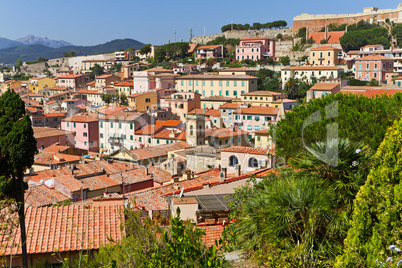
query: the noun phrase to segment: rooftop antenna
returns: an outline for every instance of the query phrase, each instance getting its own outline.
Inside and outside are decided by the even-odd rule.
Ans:
[[[193,37],[193,28],[192,30],[193,25],[191,25],[189,29],[189,41],[190,43]]]

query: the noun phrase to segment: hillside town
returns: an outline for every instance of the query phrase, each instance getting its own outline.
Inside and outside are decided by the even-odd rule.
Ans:
[[[11,117],[4,103],[19,98],[23,104],[23,114],[29,116],[36,145],[32,160],[21,172],[25,188],[22,199],[25,216],[26,239],[23,243],[19,224],[0,233],[0,241],[4,267],[25,267],[23,250],[27,253],[28,267],[46,261],[53,265],[61,265],[66,258],[72,260],[81,259],[83,251],[90,256],[129,237],[129,216],[124,211],[138,212],[140,222],[151,221],[162,229],[176,224],[174,218],[190,223],[203,232],[200,238],[205,247],[217,247],[225,257],[229,246],[235,239],[239,246],[234,262],[249,259],[239,253],[245,251],[269,267],[319,267],[337,265],[341,267],[372,267],[357,261],[354,241],[343,242],[353,230],[342,221],[342,230],[336,230],[335,217],[349,217],[348,225],[375,217],[356,212],[360,202],[377,188],[385,187],[400,198],[391,185],[399,188],[400,166],[398,158],[401,152],[399,115],[402,101],[402,28],[402,5],[393,10],[365,8],[362,13],[343,15],[315,15],[303,14],[294,18],[292,27],[287,27],[286,22],[273,22],[266,26],[256,23],[244,30],[242,25],[227,25],[222,34],[191,37],[189,42],[168,42],[164,45],[146,44],[139,48],[123,48],[112,53],[92,55],[66,55],[61,58],[39,60],[35,63],[18,61],[12,68],[3,67],[0,74],[0,122],[6,126]],[[285,188],[299,193],[306,189],[313,196],[328,200],[314,210],[318,218],[310,215],[304,223],[320,222],[312,234],[300,233],[300,222],[286,225],[277,210],[276,218],[265,211],[258,217],[285,224],[282,231],[267,231],[262,238],[254,238],[259,229],[246,221],[259,207],[247,206],[247,197],[268,188],[272,190],[257,201],[273,207],[280,207],[285,194],[273,196],[279,180],[287,181]],[[340,158],[345,157],[350,161],[337,170],[321,158],[329,149],[329,142],[322,148],[317,141],[326,142],[330,124],[339,122],[340,137],[335,146]],[[399,228],[391,238],[380,228],[381,214],[376,216],[373,232],[378,229],[378,240],[388,238],[392,240],[387,246],[402,242]],[[0,149],[0,168],[6,170],[15,157]],[[257,249],[244,241],[281,237]],[[329,180],[325,187],[321,181],[305,186],[299,183],[309,175]],[[0,126],[0,146],[5,147],[15,142]],[[287,243],[296,247],[286,258],[274,250]],[[389,256],[377,250],[374,257],[367,252],[368,263]],[[328,233],[317,238],[318,243],[305,240],[326,228]],[[400,201],[395,196],[395,218],[401,219]],[[0,173],[0,178],[17,177],[11,169]],[[377,198],[386,212],[389,205],[381,196]],[[364,37],[363,31],[380,34],[374,38]],[[336,189],[323,197],[318,189]],[[382,166],[381,153],[386,159],[391,171]],[[240,242],[231,236],[238,232],[245,235]],[[318,119],[307,122],[316,111],[321,112]],[[267,259],[261,250],[276,252]],[[336,258],[338,246],[346,253]],[[380,181],[389,175],[390,179],[383,187]],[[362,190],[371,181],[371,192]],[[387,219],[385,225],[391,228],[393,219]],[[386,141],[393,138],[396,145],[387,145]],[[289,204],[282,214],[292,213]],[[332,103],[336,103],[336,115],[332,114]],[[285,232],[293,232],[293,238],[285,237]],[[310,251],[325,252],[308,255],[304,250]],[[294,211],[294,218],[305,219]],[[286,192],[297,200],[298,194]],[[241,222],[250,229],[239,228]],[[318,159],[308,158],[309,152]]]

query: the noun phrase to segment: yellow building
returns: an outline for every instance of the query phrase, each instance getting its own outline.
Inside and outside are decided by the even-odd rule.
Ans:
[[[272,139],[270,135],[269,134],[269,128],[265,128],[267,129],[256,131],[254,131],[255,136],[255,147],[257,148],[272,149]]]
[[[83,73],[89,73],[91,72],[91,68],[93,68],[96,64],[104,68],[104,70],[108,70],[112,68],[115,62],[115,59],[107,59],[105,60],[88,60],[82,61],[82,64],[81,69]]]
[[[56,86],[56,80],[52,78],[46,77],[35,77],[37,78],[32,78],[29,84],[29,90],[33,93],[38,93],[38,91],[42,90],[45,88],[52,88]]]
[[[128,96],[129,102],[129,106],[140,112],[149,110],[150,109],[157,109],[158,103],[157,93],[155,92],[145,92],[143,93],[138,93],[131,95]]]
[[[342,49],[337,48],[329,46],[321,46],[323,47],[312,48],[310,51],[310,58],[309,60],[310,64],[315,65],[326,65],[331,66],[335,65],[340,64],[340,62],[342,54]]]
[[[288,97],[287,96],[287,94],[278,92],[266,91],[252,91],[254,92],[245,93],[241,95],[240,102],[243,104],[250,104],[254,106],[258,106],[275,107],[277,100]]]
[[[120,96],[123,92],[126,96],[130,95],[134,87],[134,82],[122,81],[118,82],[115,82],[113,85],[113,87],[118,89],[118,92]]]
[[[223,75],[221,74],[217,75],[213,74],[198,74],[194,75],[187,75],[176,78],[176,88],[180,92],[193,92],[198,93],[202,95],[202,97],[219,96],[224,96],[229,97],[236,98],[243,94],[257,90],[257,84],[258,78],[253,76],[247,75],[232,75],[227,74]]]
[[[230,103],[236,101],[240,101],[240,98],[234,98],[222,96],[211,96],[209,97],[201,98],[201,108],[209,108],[220,109],[218,108],[226,103]]]

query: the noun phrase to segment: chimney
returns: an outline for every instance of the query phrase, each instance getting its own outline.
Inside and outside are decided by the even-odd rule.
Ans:
[[[149,175],[149,171],[148,166],[145,166],[145,171],[146,175]]]
[[[226,167],[222,167],[221,170],[224,174],[224,178],[227,178],[227,168]]]
[[[237,176],[240,176],[241,174],[241,165],[237,164],[235,167],[236,170],[237,168]]]

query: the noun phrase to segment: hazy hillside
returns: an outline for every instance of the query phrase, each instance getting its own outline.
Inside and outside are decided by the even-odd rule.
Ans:
[[[24,44],[20,42],[4,38],[0,37],[0,49],[8,48],[18,46],[24,46]]]
[[[34,61],[38,59],[38,57],[42,57],[50,59],[63,57],[63,51],[73,50],[77,52],[76,56],[85,55],[91,55],[96,53],[101,54],[128,48],[140,49],[144,44],[136,40],[130,39],[117,39],[106,43],[94,46],[67,46],[59,48],[52,48],[42,45],[35,45],[15,47],[0,49],[0,64],[14,64],[19,57],[24,61]]]

